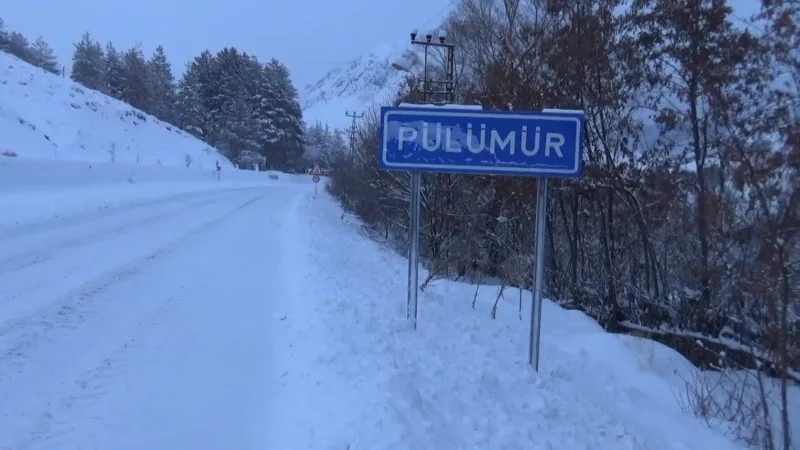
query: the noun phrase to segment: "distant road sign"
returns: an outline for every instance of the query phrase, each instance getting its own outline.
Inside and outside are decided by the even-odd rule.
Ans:
[[[381,136],[382,146],[379,164],[382,169],[392,170],[482,174],[545,176],[577,178],[582,175],[584,113],[580,111],[535,112],[521,111],[489,111],[469,109],[427,107],[423,108],[398,106],[381,108]]]
[[[318,175],[314,175],[312,178],[312,180],[314,183],[318,183],[320,181],[320,177]]]

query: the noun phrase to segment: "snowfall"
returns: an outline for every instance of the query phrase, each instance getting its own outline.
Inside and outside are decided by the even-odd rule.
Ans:
[[[325,449],[590,449],[738,449],[719,429],[711,429],[683,407],[684,381],[697,370],[673,350],[641,338],[608,334],[584,314],[544,302],[541,370],[536,374],[527,363],[530,292],[523,293],[522,313],[518,309],[519,291],[507,290],[495,320],[489,315],[498,287],[481,287],[473,310],[474,285],[439,280],[421,294],[418,330],[412,330],[405,318],[407,264],[404,257],[365,237],[357,220],[342,213],[340,206],[308,176],[238,170],[203,143],[126,105],[0,54],[0,167],[0,449],[166,449],[170,450]]]

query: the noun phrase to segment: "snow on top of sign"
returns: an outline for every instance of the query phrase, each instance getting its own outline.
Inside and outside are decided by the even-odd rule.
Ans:
[[[550,108],[549,108],[542,109],[542,112],[565,113],[575,113],[584,114],[586,113],[582,110],[566,109]]]
[[[441,105],[431,104],[421,104],[403,103],[398,106],[405,107],[428,108],[439,108],[456,109],[477,110],[481,110],[483,109],[481,105],[473,105],[451,104],[445,104]]]

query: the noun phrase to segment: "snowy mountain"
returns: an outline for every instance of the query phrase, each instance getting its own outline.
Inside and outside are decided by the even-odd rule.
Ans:
[[[98,162],[107,162],[170,166],[201,170],[212,170],[218,160],[223,167],[233,167],[229,161],[202,141],[125,103],[28,64],[4,52],[0,53],[0,154],[15,155],[21,158]]]
[[[345,116],[345,111],[365,112],[375,105],[391,102],[405,77],[405,73],[392,68],[391,63],[398,58],[403,57],[413,61],[417,60],[416,54],[408,44],[400,45],[383,44],[370,52],[331,70],[314,85],[308,85],[302,90],[301,97],[305,121],[310,124],[317,122],[326,122],[333,128],[347,128],[351,123],[352,119]]]

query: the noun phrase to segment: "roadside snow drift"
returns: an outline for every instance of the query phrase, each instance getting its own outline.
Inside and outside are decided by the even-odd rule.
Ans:
[[[74,160],[93,162],[111,162],[186,167],[197,170],[210,170],[218,160],[222,166],[231,167],[230,162],[200,140],[125,103],[28,64],[4,52],[0,52],[0,145],[0,155],[13,153],[22,158]]]
[[[297,297],[279,299],[284,312],[272,328],[273,339],[292,349],[275,363],[285,368],[276,402],[284,408],[273,425],[275,449],[302,448],[363,450],[386,449],[566,449],[731,450],[738,446],[708,428],[678,405],[684,388],[682,379],[695,369],[675,351],[651,341],[606,333],[584,314],[544,303],[541,371],[537,376],[527,364],[529,293],[522,295],[522,318],[518,310],[519,292],[509,288],[495,320],[489,318],[497,287],[481,287],[475,310],[471,306],[476,286],[440,280],[420,295],[419,329],[413,332],[405,322],[406,260],[364,237],[353,219],[340,220],[341,210],[328,195],[305,199],[299,232],[309,240],[293,258],[306,261],[307,267],[293,269],[292,275],[303,288]]]

